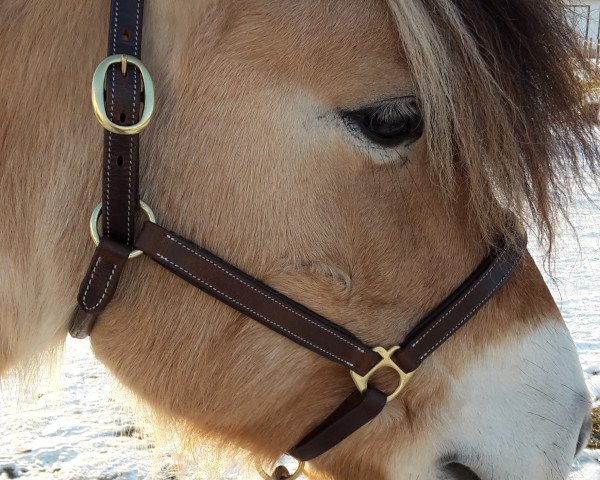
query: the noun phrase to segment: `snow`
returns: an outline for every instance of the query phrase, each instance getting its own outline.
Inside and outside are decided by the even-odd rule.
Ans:
[[[146,441],[133,437],[116,435],[126,427],[134,425],[133,417],[123,404],[116,401],[113,393],[116,389],[103,366],[94,359],[87,341],[79,342],[67,340],[60,389],[49,378],[44,379],[36,399],[20,404],[14,392],[3,392],[3,401],[0,405],[2,422],[0,442],[0,471],[5,470],[4,476],[0,475],[0,479],[12,478],[6,471],[7,466],[15,476],[39,479],[99,479],[106,480],[115,479],[132,480],[146,477],[149,465],[150,451]]]
[[[0,390],[0,480],[15,478],[46,480],[135,480],[148,478],[174,480],[179,477],[202,479],[209,478],[198,473],[192,465],[175,476],[173,466],[183,463],[175,454],[175,447],[168,442],[159,449],[154,446],[155,439],[151,429],[129,406],[121,393],[121,388],[113,382],[104,367],[93,358],[88,342],[67,339],[58,388],[48,376],[42,382],[35,398],[20,402],[15,389]],[[579,246],[568,230],[562,235],[554,276],[556,284],[546,275],[550,287],[576,342],[587,383],[596,405],[600,404],[600,194],[594,194],[595,206],[580,196],[572,209],[572,221],[578,233]],[[570,480],[600,480],[600,451],[587,451],[574,465]],[[221,479],[240,478],[234,465]],[[531,244],[532,252],[541,267],[541,256],[537,247]],[[244,478],[259,478],[249,473]]]

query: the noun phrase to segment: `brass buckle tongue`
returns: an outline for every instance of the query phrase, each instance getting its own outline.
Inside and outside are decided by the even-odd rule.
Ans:
[[[372,350],[379,354],[382,358],[368,373],[362,376],[351,370],[350,374],[359,391],[363,394],[367,389],[370,378],[379,370],[383,368],[390,368],[398,374],[399,378],[399,382],[396,388],[387,398],[388,403],[398,397],[398,396],[408,383],[413,374],[413,373],[406,373],[393,361],[392,356],[401,347],[397,345],[388,350],[380,346],[372,348],[374,349]]]
[[[294,473],[290,474],[288,470],[285,466],[281,465],[276,468],[271,475],[267,474],[258,461],[255,465],[256,469],[262,479],[267,480],[294,480],[299,478],[303,474],[304,470],[305,462],[301,461],[298,466]]]
[[[148,126],[154,111],[154,87],[152,79],[148,70],[137,57],[119,54],[115,54],[104,59],[97,67],[93,75],[92,82],[92,102],[94,111],[99,122],[105,129],[113,133],[123,135],[134,135],[139,133]],[[142,115],[138,122],[132,125],[120,125],[116,124],[110,120],[106,112],[104,99],[105,85],[105,80],[109,67],[114,64],[120,64],[121,68],[121,73],[125,76],[128,63],[134,65],[141,73],[144,91],[144,107]]]

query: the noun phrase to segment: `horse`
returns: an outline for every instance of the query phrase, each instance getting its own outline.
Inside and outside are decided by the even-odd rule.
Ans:
[[[507,219],[543,238],[549,252],[573,187],[599,170],[593,127],[582,119],[586,66],[557,0],[308,0],[182,1],[152,0],[144,7],[144,62],[154,77],[158,110],[141,141],[141,197],[154,207],[161,222],[348,330],[371,346],[401,338],[474,270],[499,234],[514,242],[515,230]],[[509,280],[475,317],[422,364],[402,393],[381,415],[330,451],[310,462],[308,476],[315,479],[562,479],[588,436],[590,403],[572,339],[533,259],[526,254]],[[64,343],[77,290],[93,248],[85,229],[88,216],[100,195],[99,160],[103,143],[89,100],[89,82],[95,65],[104,57],[109,2],[3,0],[0,4],[0,211],[0,373],[5,379],[38,368]],[[142,257],[128,263],[115,299],[98,320],[90,338],[95,356],[135,395],[196,442],[209,437],[268,463],[289,449],[355,388],[345,371],[251,321]],[[393,380],[384,376],[377,381],[386,389]]]

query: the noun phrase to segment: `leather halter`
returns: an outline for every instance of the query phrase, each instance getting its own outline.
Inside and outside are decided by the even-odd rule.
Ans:
[[[387,403],[401,393],[412,373],[424,360],[478,311],[506,281],[522,258],[526,245],[525,237],[518,245],[507,244],[501,239],[471,275],[400,342],[389,348],[367,346],[348,331],[273,289],[206,250],[156,224],[149,208],[141,202],[149,216],[136,238],[134,234],[134,219],[140,204],[138,189],[139,151],[138,134],[147,124],[152,114],[153,90],[149,74],[140,62],[143,12],[143,0],[112,0],[108,52],[110,57],[99,66],[95,75],[94,104],[97,116],[105,128],[102,205],[103,231],[78,295],[78,307],[71,320],[70,334],[78,339],[89,335],[98,316],[112,299],[122,271],[133,250],[137,249],[183,279],[238,311],[311,351],[350,370],[358,388],[327,418],[288,452],[299,460],[310,460],[332,448],[379,414]],[[369,385],[369,378],[377,370],[385,367],[393,368],[399,375],[399,387],[389,396]],[[99,217],[92,216],[92,229]]]

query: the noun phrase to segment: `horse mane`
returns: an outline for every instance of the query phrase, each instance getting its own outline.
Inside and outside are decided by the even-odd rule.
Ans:
[[[511,211],[536,233],[550,253],[558,220],[567,218],[567,208],[574,186],[583,189],[584,179],[598,175],[599,160],[593,125],[583,115],[585,92],[582,79],[591,74],[588,60],[584,58],[573,31],[567,23],[562,1],[553,0],[387,0],[397,21],[400,39],[407,61],[418,86],[424,114],[432,171],[448,195],[453,196],[459,191],[467,191],[474,222],[489,242],[500,231],[510,235],[506,228],[506,209]]]

